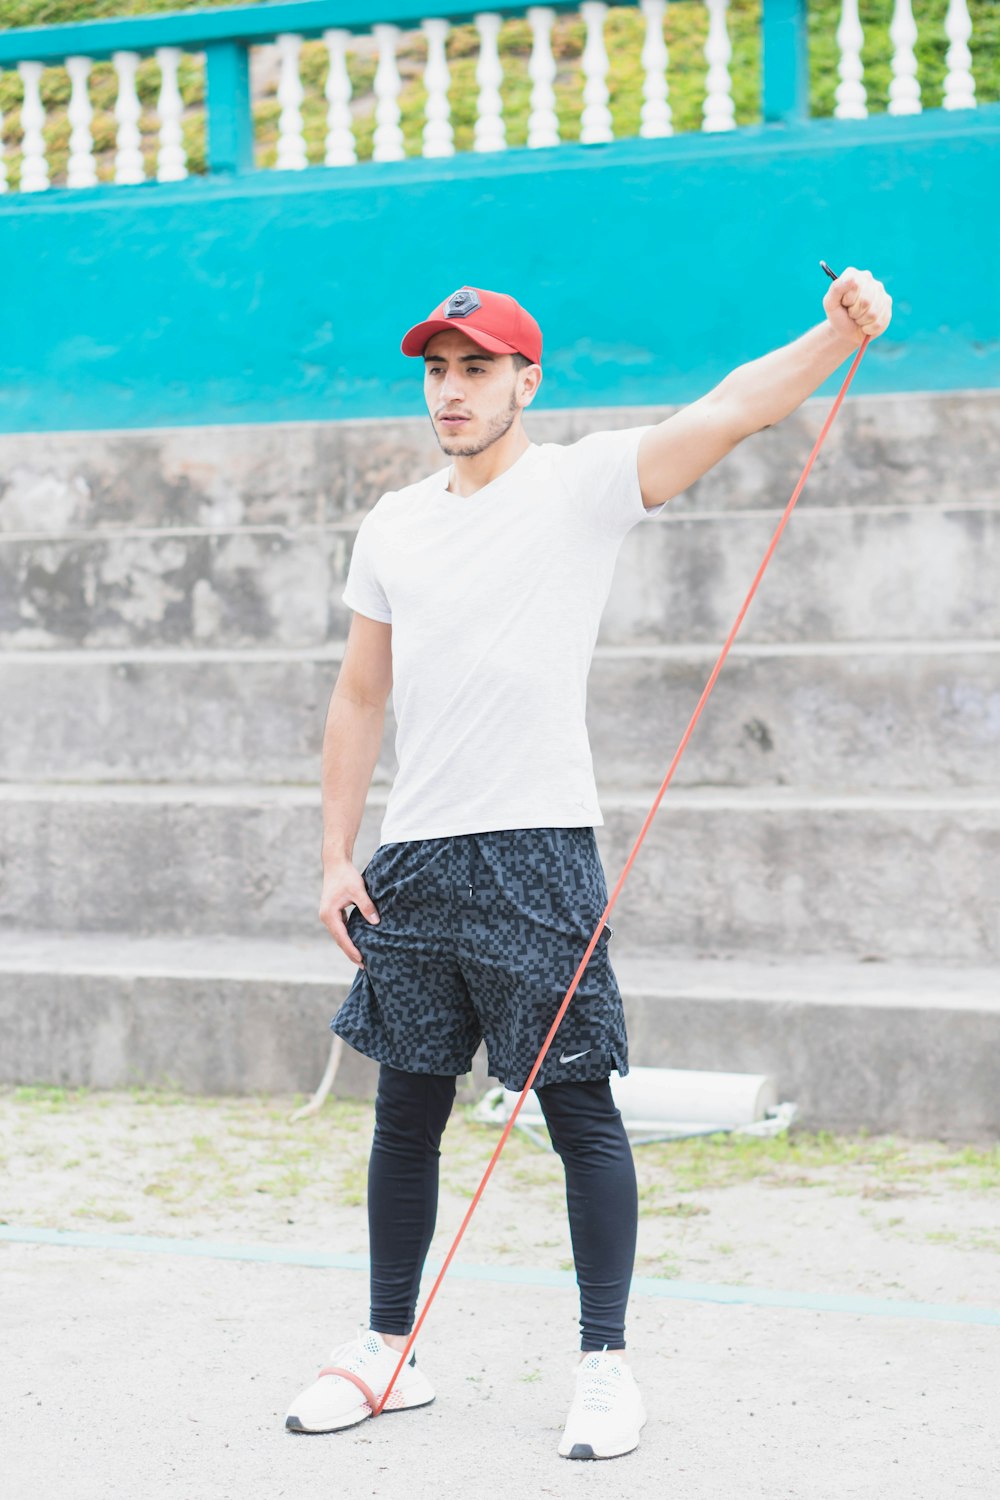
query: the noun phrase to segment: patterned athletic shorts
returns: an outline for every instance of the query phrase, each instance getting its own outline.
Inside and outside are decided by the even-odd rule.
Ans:
[[[394,1068],[417,1073],[465,1074],[484,1036],[490,1073],[512,1089],[522,1088],[607,901],[607,886],[593,827],[539,827],[385,843],[378,848],[361,874],[381,919],[373,926],[353,906],[346,921],[349,935],[365,960],[330,1028],[359,1051]],[[607,951],[613,928],[606,922],[537,1078],[536,1087],[559,1081],[588,1081],[628,1072],[627,1044],[621,996]]]

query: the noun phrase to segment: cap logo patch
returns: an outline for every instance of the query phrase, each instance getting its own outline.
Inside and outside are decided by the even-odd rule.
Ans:
[[[448,318],[466,317],[482,306],[481,301],[477,293],[472,288],[463,288],[452,294],[447,303],[444,316]]]

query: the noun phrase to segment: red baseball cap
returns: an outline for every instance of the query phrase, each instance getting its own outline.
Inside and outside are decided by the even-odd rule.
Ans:
[[[522,353],[534,364],[540,364],[542,348],[542,332],[536,320],[510,295],[465,285],[440,303],[425,320],[410,328],[402,340],[401,349],[406,356],[421,357],[425,345],[433,334],[457,328],[486,350],[495,353]]]

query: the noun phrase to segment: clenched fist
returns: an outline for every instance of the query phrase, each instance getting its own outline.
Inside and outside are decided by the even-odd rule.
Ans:
[[[869,272],[848,267],[830,286],[824,298],[823,305],[829,322],[839,335],[857,345],[861,344],[865,336],[875,338],[882,334],[890,324],[892,313],[892,299],[882,283]]]

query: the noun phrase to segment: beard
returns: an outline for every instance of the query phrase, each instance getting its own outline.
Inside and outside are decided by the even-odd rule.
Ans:
[[[442,452],[449,457],[461,456],[466,457],[474,456],[484,451],[501,438],[509,430],[516,418],[519,410],[514,391],[512,387],[507,407],[494,415],[489,419],[485,433],[481,438],[464,442],[458,438],[452,443],[435,428],[435,434]]]

